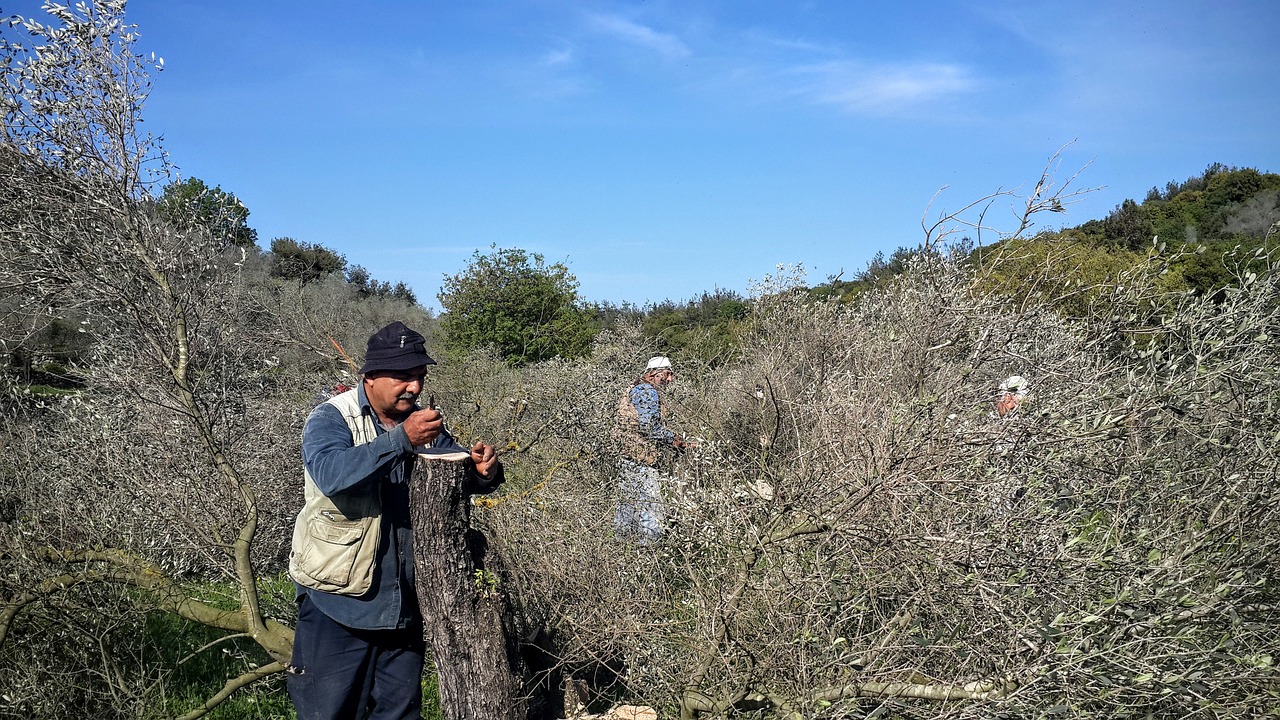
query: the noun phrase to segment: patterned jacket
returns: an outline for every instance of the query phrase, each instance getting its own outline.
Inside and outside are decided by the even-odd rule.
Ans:
[[[663,426],[667,411],[661,402],[659,390],[651,383],[641,380],[628,390],[619,401],[615,429],[615,437],[619,442],[621,454],[626,458],[647,466],[656,466],[660,458],[660,448],[674,444],[675,433]]]

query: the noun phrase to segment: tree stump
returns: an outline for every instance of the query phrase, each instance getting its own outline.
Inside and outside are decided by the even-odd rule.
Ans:
[[[528,704],[522,692],[524,665],[512,624],[505,589],[501,587],[497,576],[485,567],[486,540],[480,532],[471,528],[468,483],[469,453],[461,452],[445,454],[420,454],[410,482],[410,508],[414,537],[414,558],[416,569],[416,591],[424,623],[424,636],[431,647],[437,671],[442,708],[446,720],[525,720]]]

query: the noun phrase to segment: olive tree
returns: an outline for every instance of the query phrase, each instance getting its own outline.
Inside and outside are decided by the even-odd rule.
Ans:
[[[138,128],[152,61],[133,51],[136,30],[124,22],[124,2],[101,2],[74,9],[48,4],[51,23],[30,19],[9,23],[3,45],[5,135],[0,140],[0,213],[6,253],[0,284],[26,314],[52,317],[73,308],[94,342],[82,369],[86,390],[66,397],[34,401],[10,397],[10,408],[29,411],[6,419],[6,442],[11,452],[5,470],[21,509],[5,528],[5,606],[0,618],[10,710],[36,715],[119,710],[147,701],[155,678],[131,677],[112,655],[100,657],[98,677],[114,696],[93,690],[94,672],[53,695],[16,680],[58,674],[57,658],[25,645],[37,637],[83,646],[97,628],[121,630],[127,625],[83,608],[159,609],[223,631],[225,638],[247,635],[265,652],[265,660],[234,678],[193,717],[237,688],[281,669],[288,658],[293,631],[265,614],[260,601],[253,545],[263,518],[261,488],[280,487],[284,463],[257,439],[288,425],[286,405],[260,400],[280,382],[270,375],[277,338],[267,302],[250,291],[236,271],[246,256],[199,226],[180,227],[157,211],[149,192],[169,167],[158,145]],[[183,571],[218,574],[239,591],[230,607],[208,602],[181,580]]]
[[[72,9],[48,2],[53,21],[15,20],[0,44],[6,134],[0,138],[0,229],[7,257],[0,274],[6,309],[48,319],[75,312],[92,343],[79,369],[85,389],[57,397],[37,396],[5,375],[1,380],[4,495],[0,497],[0,675],[5,715],[137,717],[171,707],[165,684],[178,667],[198,656],[226,653],[243,659],[222,689],[183,708],[185,718],[201,717],[240,688],[283,671],[292,651],[293,583],[268,581],[263,571],[283,569],[290,527],[301,498],[299,441],[302,421],[343,364],[355,367],[345,348],[359,347],[372,329],[394,318],[429,325],[430,315],[398,295],[368,298],[341,277],[274,278],[263,257],[209,224],[208,217],[236,216],[243,206],[210,209],[207,202],[157,202],[151,192],[171,169],[158,145],[138,127],[149,88],[148,70],[159,64],[134,52],[137,30],[125,22],[123,0],[108,0]],[[213,638],[166,664],[144,630],[167,616],[208,627]],[[25,327],[6,322],[6,349]],[[441,672],[451,672],[450,657],[440,657]]]

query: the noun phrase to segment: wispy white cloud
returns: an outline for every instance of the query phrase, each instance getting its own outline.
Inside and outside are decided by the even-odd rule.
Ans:
[[[516,59],[504,66],[504,76],[508,77],[511,91],[528,98],[552,101],[581,95],[586,92],[591,84],[590,76],[581,68],[579,48],[575,42],[562,40],[559,46],[543,50],[538,54]]]
[[[663,33],[620,16],[598,14],[590,17],[591,27],[598,32],[630,44],[644,48],[670,59],[679,59],[692,55],[690,48],[678,37],[669,33]]]
[[[839,53],[838,48],[825,44],[796,37],[781,37],[773,33],[759,29],[749,29],[742,34],[742,38],[750,44],[767,47],[777,50],[830,55]]]
[[[905,114],[973,92],[982,85],[975,70],[964,64],[928,62],[913,58],[875,61],[860,57],[840,43],[756,27],[737,28],[679,15],[656,22],[651,16],[642,21],[618,12],[580,14],[578,24],[562,28],[558,44],[528,57],[516,72],[524,95],[552,99],[605,91],[619,81],[607,74],[615,69],[608,64],[590,61],[607,51],[600,42],[641,50],[649,56],[681,61],[678,65],[652,62],[639,66],[645,74],[675,74],[672,85],[692,94],[728,91],[749,102],[788,104],[800,103],[831,108],[850,114],[883,116]],[[680,27],[682,32],[661,31],[657,28]]]
[[[795,67],[787,73],[796,79],[795,94],[817,103],[833,105],[848,112],[860,114],[891,114],[919,107],[953,97],[974,89],[978,84],[968,69],[960,65],[929,63],[897,64],[873,64],[850,60],[839,60]]]
[[[575,59],[575,52],[572,47],[566,46],[558,49],[550,50],[543,54],[540,64],[549,67],[563,66],[573,63]]]
[[[963,96],[979,89],[983,82],[964,65],[920,62],[876,63],[846,58],[811,62],[800,59],[767,63],[757,62],[736,68],[732,74],[732,83],[743,91],[753,93],[769,102],[798,101],[814,105],[833,107],[842,112],[856,115],[889,116],[906,114]]]

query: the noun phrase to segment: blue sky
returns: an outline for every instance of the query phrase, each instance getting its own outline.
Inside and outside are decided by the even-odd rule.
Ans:
[[[1128,196],[1140,200],[1151,186],[1196,175],[1213,161],[1280,172],[1279,3],[1272,0],[1200,2],[897,2],[713,0],[385,2],[132,0],[128,15],[141,31],[140,48],[165,57],[147,108],[147,128],[160,136],[181,172],[239,195],[264,248],[278,235],[331,247],[384,281],[404,281],[433,309],[443,273],[462,271],[474,250],[515,246],[569,265],[586,299],[636,303],[687,299],[717,287],[741,292],[780,263],[805,265],[812,283],[863,268],[874,253],[920,242],[922,216],[937,190],[931,217],[997,189],[1032,185],[1049,157],[1066,143],[1060,170],[1063,178],[1088,165],[1076,184],[1103,188],[1049,221],[1073,225],[1102,216]],[[31,6],[0,1],[7,14]]]

